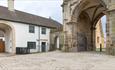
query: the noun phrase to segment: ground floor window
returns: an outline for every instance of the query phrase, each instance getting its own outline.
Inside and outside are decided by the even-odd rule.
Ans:
[[[36,49],[36,42],[27,42],[27,45],[29,49]]]
[[[46,52],[46,42],[41,42],[42,52]]]

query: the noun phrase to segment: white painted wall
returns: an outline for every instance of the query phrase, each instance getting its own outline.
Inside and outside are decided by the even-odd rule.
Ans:
[[[5,52],[11,53],[12,52],[12,48],[13,44],[12,41],[13,43],[12,36],[12,30],[11,29],[7,29],[6,31],[5,29]]]
[[[57,49],[59,49],[59,37],[57,37]]]
[[[42,48],[41,44],[42,42],[46,42],[46,52],[50,51],[49,50],[50,44],[50,28],[46,28],[46,34],[42,34],[41,31],[42,33],[42,27],[40,27],[40,52],[42,52]]]
[[[36,49],[32,49],[31,51],[35,50],[33,51],[36,52],[38,51],[38,41],[37,40],[39,39],[38,28],[40,27],[35,26],[35,33],[29,33],[29,25],[27,24],[17,23],[13,23],[15,29],[16,41],[16,47],[25,47],[26,48],[27,47],[27,43],[28,41],[32,42],[36,42]]]
[[[49,39],[50,35],[50,29],[49,28],[45,29],[47,30],[46,35],[42,35],[41,32],[41,27],[37,26],[35,26],[35,33],[29,33],[29,25],[28,24],[16,23],[12,22],[13,25],[15,29],[16,41],[16,47],[25,47],[26,49],[27,45],[28,40],[29,41],[36,42],[36,49],[32,49],[29,51],[34,52],[41,52],[41,42],[45,40],[46,43],[47,41],[47,47],[46,51],[48,51],[49,50],[50,38]]]
[[[5,42],[5,52],[9,53],[13,53],[14,51],[13,52],[14,44],[13,40],[14,42],[13,38],[12,34],[13,36],[12,26],[9,22],[4,20],[0,20],[0,29],[3,30],[3,34],[2,32],[4,38],[3,38]],[[2,37],[1,36],[1,38],[2,38]]]

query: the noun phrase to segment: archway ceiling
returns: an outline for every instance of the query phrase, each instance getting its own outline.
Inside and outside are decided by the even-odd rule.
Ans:
[[[91,22],[92,22],[101,14],[99,13],[103,13],[103,11],[107,10],[105,9],[107,8],[103,7],[99,0],[88,0],[85,2],[89,3],[81,10],[85,12],[90,16],[88,16]]]
[[[105,9],[101,7],[102,8],[95,9],[97,8],[93,8],[85,11],[89,16],[90,20],[93,21],[94,21],[95,18],[101,14],[99,13],[104,13],[102,12],[106,10]]]

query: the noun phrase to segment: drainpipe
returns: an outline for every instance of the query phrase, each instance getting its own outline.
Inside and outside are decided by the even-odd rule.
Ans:
[[[38,52],[42,52],[39,50],[41,50],[40,46],[41,48],[40,43],[40,26],[39,28],[39,41],[38,45],[39,43],[38,48]]]

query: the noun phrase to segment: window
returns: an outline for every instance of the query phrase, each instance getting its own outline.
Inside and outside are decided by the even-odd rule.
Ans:
[[[29,49],[36,49],[36,42],[27,42],[27,45]]]
[[[41,32],[42,30],[42,34],[46,34],[46,28],[42,28]]]
[[[35,33],[35,27],[33,25],[29,25],[29,33]]]
[[[99,37],[97,37],[97,43],[99,43]]]

